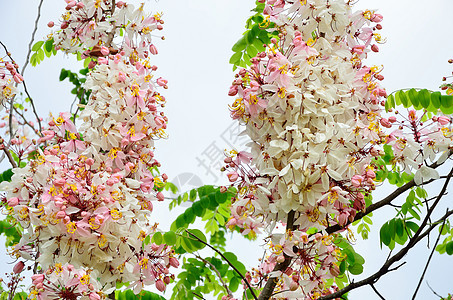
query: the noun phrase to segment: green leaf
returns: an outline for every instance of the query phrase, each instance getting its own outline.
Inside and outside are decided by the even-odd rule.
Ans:
[[[192,202],[196,200],[197,196],[197,191],[196,189],[192,189],[191,191],[190,189],[189,196],[190,201],[192,201]]]
[[[395,221],[395,229],[396,233],[399,237],[403,237],[404,233],[404,224],[403,220],[398,218],[399,219],[394,219]]]
[[[229,61],[229,63],[234,65],[238,65],[240,61],[242,56],[242,52],[238,52],[234,53],[231,57]]]
[[[162,244],[162,233],[160,232],[155,232],[152,237],[151,241],[155,243],[156,244]]]
[[[246,50],[247,54],[251,57],[255,57],[258,53],[258,50],[252,45],[254,44],[251,44],[247,46]]]
[[[232,50],[234,52],[239,52],[245,49],[247,45],[247,43],[244,35],[243,37],[242,35],[241,39],[240,39],[233,45]]]
[[[62,81],[67,78],[69,74],[68,72],[69,71],[65,69],[61,69],[60,73],[59,80]]]
[[[389,232],[389,225],[387,222],[381,227],[380,232],[380,236],[381,246],[382,248],[382,243],[386,245],[387,246],[390,244],[391,240],[391,236]]]
[[[253,43],[254,40],[256,36],[252,31],[253,30],[250,30],[246,32],[245,37],[246,41],[248,45]]]
[[[414,88],[413,88],[408,91],[409,100],[415,108],[417,108],[419,104],[418,93]]]
[[[163,238],[165,242],[165,244],[172,246],[176,244],[176,233],[173,231],[167,231],[163,236]]]
[[[440,106],[441,111],[445,114],[452,114],[453,112],[453,96],[449,95],[442,95],[441,98],[441,108]]]
[[[225,220],[222,215],[218,214],[215,214],[215,218],[218,222],[220,226],[224,226],[225,222]]]
[[[386,102],[389,102],[388,106],[390,107],[388,108],[392,108],[396,107],[395,98],[393,95],[391,95],[387,98]],[[399,102],[398,100],[397,102]]]
[[[419,226],[415,223],[411,221],[406,221],[405,223],[406,227],[415,233],[419,228]]]
[[[225,193],[220,192],[220,188],[219,190],[217,190],[215,195],[216,199],[216,202],[219,204],[225,203],[227,201],[228,195],[225,191]]]
[[[441,92],[437,91],[438,92],[433,92],[431,95],[431,102],[433,106],[437,109],[439,109],[441,106]]]
[[[206,245],[203,243],[198,240],[200,240],[206,243],[207,241],[206,237],[203,232],[197,229],[187,229],[187,231],[191,234],[188,234],[188,235],[191,240],[192,245],[198,250],[203,249]],[[199,239],[197,239],[194,237],[195,236]]]
[[[349,272],[354,275],[358,275],[362,273],[363,271],[363,265],[359,264],[353,264],[355,265],[350,265],[348,268]]]
[[[32,51],[36,51],[35,52],[41,49],[41,48],[44,43],[44,41],[39,41],[35,43],[32,47]]]
[[[453,241],[451,241],[447,243],[446,246],[446,252],[448,255],[452,255],[453,253]]]
[[[236,277],[234,277],[230,280],[229,285],[229,289],[233,292],[237,291],[238,288],[240,283],[240,279]]]
[[[423,106],[421,107],[428,108],[429,106],[431,101],[431,97],[429,91],[427,89],[423,89],[419,91],[419,96],[420,104]]]
[[[37,53],[38,57],[40,61],[44,60],[45,55],[43,50],[41,49],[39,49]]]
[[[203,214],[205,210],[202,206],[201,202],[199,201],[195,201],[197,202],[194,202],[192,206],[193,212],[196,216],[201,217]]]
[[[53,42],[55,41],[52,39],[54,38],[50,39],[45,42],[45,46],[44,47],[45,51],[51,53],[53,48]]]

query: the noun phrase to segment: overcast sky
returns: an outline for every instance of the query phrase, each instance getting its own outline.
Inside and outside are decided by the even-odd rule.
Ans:
[[[172,178],[179,180],[185,189],[197,183],[210,184],[220,184],[222,175],[218,170],[221,153],[229,144],[240,146],[245,140],[235,136],[234,132],[238,129],[229,117],[228,105],[233,99],[226,94],[233,78],[232,66],[228,64],[232,45],[241,37],[245,22],[254,4],[252,0],[167,0],[147,1],[147,10],[163,11],[165,41],[156,41],[159,53],[154,62],[159,67],[158,74],[169,80],[169,89],[164,93],[167,99],[166,114],[169,118],[168,131],[170,138],[157,143],[157,158],[162,164],[162,170]],[[453,56],[453,44],[451,37],[453,1],[449,0],[379,0],[362,0],[356,5],[357,9],[377,9],[384,17],[382,35],[387,38],[387,43],[380,46],[381,52],[372,56],[367,64],[384,64],[384,86],[388,92],[403,88],[416,87],[437,90],[443,76],[451,73],[452,69],[447,60]],[[72,88],[68,82],[57,82],[61,67],[76,71],[83,67],[60,53],[35,68],[29,66],[24,76],[41,115],[46,116],[50,110],[55,113],[68,110],[73,99],[69,93]],[[0,0],[1,20],[0,40],[6,44],[19,65],[23,65],[37,10],[38,0]],[[412,294],[430,251],[417,249],[407,259],[410,263],[379,281],[376,286],[386,299],[407,299]],[[373,274],[387,257],[388,251],[380,251],[378,237],[379,229],[386,217],[394,216],[394,212],[389,210],[376,215],[373,219],[376,225],[367,242],[357,242],[357,249],[367,260],[365,274]],[[453,267],[450,257],[444,256],[433,261],[425,278],[438,293],[445,295],[453,290],[448,270]],[[57,21],[65,6],[62,0],[44,0],[36,40],[43,40],[50,30],[45,25],[49,20]],[[256,252],[235,243],[232,247],[249,267],[256,265],[256,260],[262,253],[256,245]],[[366,287],[351,294],[351,299],[379,299],[370,288]],[[436,298],[424,282],[417,299],[431,299]],[[164,229],[169,223],[169,218],[160,221]],[[0,266],[1,274],[8,268]],[[385,195],[385,188],[377,195]]]

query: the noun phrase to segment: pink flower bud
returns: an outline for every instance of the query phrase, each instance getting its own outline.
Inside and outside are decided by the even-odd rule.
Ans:
[[[437,120],[440,124],[444,126],[450,123],[451,121],[449,117],[443,116],[439,116],[437,119]]]
[[[157,84],[160,86],[166,86],[168,82],[168,80],[166,80],[161,77],[160,76],[157,80]]]
[[[370,178],[374,179],[376,176],[375,172],[371,170],[369,170],[366,172],[366,176],[369,178]]]
[[[25,265],[22,261],[19,261],[13,268],[13,272],[16,274],[20,273],[24,269]]]
[[[31,276],[32,282],[35,285],[39,283],[43,282],[44,278],[44,274],[35,274]]]
[[[371,47],[371,50],[374,52],[379,52],[379,47],[375,44],[374,43]]]
[[[19,199],[17,197],[13,197],[7,200],[7,202],[8,206],[13,207],[19,204]]]
[[[107,65],[108,63],[108,59],[104,57],[99,57],[98,60],[98,64],[105,64]]]
[[[53,21],[49,21],[51,22],[48,22],[47,26],[50,28],[52,28],[54,26],[54,22]]]
[[[380,120],[380,124],[384,127],[389,128],[393,127],[392,126],[388,119],[384,118],[381,118]]]
[[[397,120],[395,116],[391,116],[388,118],[389,122],[393,123],[397,121],[395,120]]]
[[[100,51],[102,55],[107,56],[110,52],[108,48],[104,46],[102,46]]]
[[[236,85],[232,85],[229,90],[228,95],[231,96],[235,96],[238,92],[238,86]]]
[[[164,292],[166,288],[166,286],[164,282],[160,279],[158,280],[157,280],[155,284],[157,289],[162,292]]]
[[[176,268],[179,267],[179,261],[174,257],[170,257],[169,259],[169,263],[172,267]]]
[[[117,3],[116,1],[116,5],[118,8],[122,8],[126,3],[123,1],[118,1]]]
[[[99,295],[100,294],[98,294],[94,292],[93,292],[89,294],[89,300],[97,300],[101,299]]]
[[[159,202],[160,201],[164,201],[165,198],[163,193],[162,192],[158,192],[156,196]]]
[[[16,83],[20,83],[24,80],[22,76],[18,73],[15,73],[13,76],[13,78]]]
[[[383,16],[380,14],[374,14],[370,20],[373,22],[378,23],[382,21],[383,20]]]
[[[90,69],[93,69],[96,65],[97,63],[94,61],[90,61],[88,65],[89,70]]]
[[[64,219],[66,217],[66,213],[64,211],[60,211],[56,214],[56,218],[59,219]]]
[[[162,179],[165,181],[169,180],[168,179],[168,175],[164,173],[163,175],[162,173]]]
[[[151,44],[149,47],[149,52],[150,50],[151,54],[156,55],[158,54],[158,51],[156,47],[154,46],[156,45]]]
[[[360,175],[354,175],[351,180],[352,185],[355,187],[360,187],[362,182],[364,178]]]
[[[233,171],[231,173],[230,171],[227,175],[228,178],[230,182],[235,182],[237,180],[239,176],[237,172]]]

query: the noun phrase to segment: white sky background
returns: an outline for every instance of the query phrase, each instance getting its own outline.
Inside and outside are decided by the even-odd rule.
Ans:
[[[246,21],[254,4],[253,0],[158,0],[147,1],[147,10],[163,11],[165,41],[155,41],[160,54],[155,57],[155,64],[159,67],[158,74],[169,80],[169,88],[164,94],[167,99],[166,114],[169,118],[168,131],[170,138],[157,143],[156,158],[162,162],[161,170],[167,173],[171,179],[184,172],[197,174],[204,184],[217,184],[221,183],[199,165],[197,157],[212,165],[203,152],[213,145],[221,149],[228,146],[220,136],[232,124],[227,106],[233,99],[226,94],[233,79],[232,66],[228,64],[232,46],[241,36]],[[388,92],[407,87],[417,87],[437,90],[443,76],[450,74],[453,69],[446,61],[453,56],[453,44],[451,37],[453,0],[398,0],[360,0],[356,9],[372,8],[384,15],[382,35],[387,38],[387,44],[380,45],[381,53],[371,55],[368,64],[384,64],[384,85]],[[24,76],[39,113],[45,117],[50,110],[54,113],[68,110],[73,98],[70,92],[72,85],[67,81],[60,83],[58,79],[61,67],[77,71],[83,67],[60,54],[56,57],[47,58],[37,67],[28,66]],[[25,58],[37,10],[38,0],[0,0],[1,25],[0,40],[7,46],[21,68]],[[382,278],[375,286],[386,299],[407,299],[411,297],[429,253],[424,242],[407,257],[408,264],[399,270]],[[451,256],[434,256],[417,299],[436,299],[426,284],[426,280],[440,294],[445,295],[453,290],[448,272],[453,266]],[[374,273],[386,258],[388,251],[381,251],[379,247],[379,228],[385,220],[395,215],[393,209],[378,213],[373,219],[375,225],[367,242],[358,241],[356,250],[367,259],[364,275]],[[57,21],[65,6],[62,0],[44,0],[36,40],[43,40],[50,31],[45,24],[50,20]],[[249,245],[241,239],[236,238],[230,249],[237,254],[248,267],[255,266],[262,253],[257,245]],[[379,299],[368,286],[351,293],[350,299]],[[172,217],[166,216],[159,220],[164,230],[171,223]],[[3,255],[0,274],[10,270],[10,265],[6,265],[7,258]],[[384,196],[389,189],[384,188],[374,196],[377,201]],[[209,170],[220,178],[221,174],[213,167]],[[156,212],[158,219],[163,213]],[[436,239],[432,235],[431,244]]]

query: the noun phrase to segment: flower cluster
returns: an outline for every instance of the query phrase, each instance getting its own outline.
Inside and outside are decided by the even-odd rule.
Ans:
[[[0,104],[8,100],[13,99],[17,92],[16,84],[23,82],[23,77],[17,72],[18,66],[15,62],[11,61],[6,61],[2,58],[0,58]]]
[[[399,110],[394,110],[394,115],[387,118],[382,119],[382,123],[387,127],[394,130],[387,137],[387,144],[392,146],[394,157],[393,164],[401,166],[401,170],[410,174],[415,173],[414,181],[418,185],[431,179],[438,179],[439,175],[437,171],[429,165],[433,163],[442,164],[451,154],[453,147],[453,134],[452,121],[450,116],[438,115],[428,118],[428,114],[426,111],[418,112],[413,109],[407,111],[407,115],[403,115]]]
[[[367,67],[363,62],[369,53],[380,51],[376,43],[383,42],[380,33],[382,16],[372,11],[352,12],[351,4],[340,1],[307,0],[301,1],[266,0],[264,13],[275,24],[279,33],[278,38],[273,38],[264,52],[251,59],[251,67],[239,71],[228,93],[237,98],[230,107],[232,117],[245,125],[247,135],[251,138],[251,154],[235,153],[226,158],[229,180],[238,185],[239,191],[232,206],[232,217],[228,225],[239,225],[245,234],[263,227],[271,233],[277,222],[286,223],[289,212],[294,212],[294,227],[292,236],[302,236],[310,227],[321,231],[334,224],[345,225],[354,218],[357,212],[365,208],[364,197],[375,188],[373,157],[379,156],[379,145],[386,141],[381,123],[382,99],[387,93],[380,86],[382,66]],[[322,242],[310,242],[308,246],[299,241],[288,255],[294,259],[294,264],[291,268],[302,274],[293,287],[299,298],[309,298],[315,293],[330,293],[323,290],[325,280],[332,277],[330,270],[338,259],[334,254],[337,248],[330,244],[325,250]],[[287,238],[272,246],[292,249]],[[307,265],[306,257],[316,257],[312,266]],[[303,284],[304,279],[312,283]]]
[[[82,52],[86,55],[103,56],[107,55],[109,51],[116,52],[121,48],[127,56],[132,55],[141,58],[145,58],[150,54],[157,54],[157,49],[152,43],[151,34],[153,30],[163,30],[162,26],[163,22],[158,13],[152,16],[146,14],[142,4],[139,8],[135,8],[134,6],[123,1],[103,0],[94,1],[92,0],[65,0],[67,4],[66,9],[66,13],[62,15],[62,19],[59,25],[59,29],[52,34],[56,47],[70,53]],[[113,38],[124,34],[124,38],[117,45]],[[48,27],[55,27],[55,22],[49,22]]]
[[[32,291],[40,299],[54,297],[72,294],[97,299],[103,295],[100,290],[107,294],[114,290],[118,281],[130,283],[136,294],[146,285],[154,284],[162,292],[170,281],[169,267],[177,267],[179,263],[174,256],[174,252],[168,245],[145,244],[145,238],[154,234],[157,224],[151,223],[152,202],[165,200],[161,191],[168,177],[164,174],[155,176],[156,168],[161,165],[154,157],[154,139],[166,137],[167,118],[161,110],[165,103],[165,98],[158,92],[159,88],[167,88],[167,80],[153,77],[157,67],[151,64],[147,54],[150,48],[156,54],[155,47],[150,44],[150,32],[163,22],[155,16],[144,16],[143,6],[137,9],[123,2],[116,2],[116,10],[111,1],[85,0],[81,1],[68,1],[61,30],[53,34],[56,44],[67,52],[83,51],[92,61],[84,88],[91,91],[90,98],[79,117],[84,121],[77,130],[69,113],[60,113],[58,117],[52,117],[37,143],[46,145],[31,153],[33,157],[25,167],[15,169],[10,183],[4,182],[1,188],[7,192],[8,213],[14,217],[25,230],[20,242],[15,248],[15,254],[31,260],[36,259],[44,271],[48,269],[45,280],[39,273],[40,282],[35,282]],[[90,275],[87,266],[97,274],[93,278],[102,288],[92,288],[79,278]],[[122,43],[115,45],[107,38],[111,32],[114,38],[120,29],[126,30],[126,37]]]
[[[73,265],[57,263],[47,269],[44,273],[32,275],[32,284],[30,296],[30,299],[78,299],[93,300],[106,299],[106,297],[101,290],[101,286],[96,279],[93,280],[97,275],[95,270],[84,268],[76,269]]]

